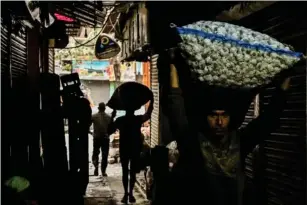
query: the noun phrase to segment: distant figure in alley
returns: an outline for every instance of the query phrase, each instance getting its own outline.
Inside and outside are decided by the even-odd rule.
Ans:
[[[110,141],[108,132],[109,126],[113,120],[115,116],[116,115],[109,116],[109,115],[105,113],[106,106],[104,102],[100,103],[98,108],[99,112],[93,115],[92,118],[92,122],[94,127],[93,140],[93,150],[92,161],[95,168],[94,173],[95,176],[98,176],[98,170],[99,160],[100,148],[102,153],[101,168],[102,176],[107,176],[106,171],[106,170],[108,163],[109,145]]]

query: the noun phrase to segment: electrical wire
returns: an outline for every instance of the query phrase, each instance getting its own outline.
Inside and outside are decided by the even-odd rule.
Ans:
[[[80,45],[81,43],[82,45],[82,43],[78,41],[75,37],[72,37],[76,43]],[[93,45],[84,45],[87,46],[95,46]],[[93,31],[95,34],[95,29],[96,29],[94,26],[94,31]],[[95,37],[94,36],[94,38],[95,38]],[[89,43],[89,42],[88,41],[88,43]]]
[[[91,39],[83,43],[73,47],[63,48],[64,49],[69,49],[78,48],[83,46],[87,46],[85,45],[89,43],[98,37],[104,29],[104,25],[102,28],[98,33],[99,34],[97,34]]]
[[[62,49],[69,49],[78,48],[84,46],[98,37],[105,28],[108,22],[108,20],[110,17],[112,10],[114,10],[114,6],[111,10],[110,8],[111,11],[107,17],[107,18],[103,26],[102,25],[102,29],[97,33],[99,34],[97,34],[91,39],[79,45],[73,47],[65,48]]]
[[[114,5],[114,10],[113,8],[112,14],[114,15],[115,14],[119,14],[120,17],[121,12],[115,11],[117,9]],[[85,44],[80,42],[74,37],[72,37],[77,44]],[[109,19],[110,20],[109,16],[105,23],[106,25]],[[85,45],[83,46],[87,46],[90,47],[95,45]],[[86,44],[92,41],[90,39]],[[94,33],[96,28],[97,27],[94,27]],[[112,9],[108,10],[107,11],[107,12],[111,10],[112,10]],[[117,7],[120,7],[118,4]],[[116,21],[115,24],[117,23]],[[92,40],[94,40],[93,38]],[[118,20],[118,17],[117,18]]]
[[[102,27],[102,29],[91,39],[83,43],[76,46],[67,48],[62,48],[65,49],[69,49],[78,48],[84,46],[89,43],[95,39],[101,34],[104,29],[104,27]],[[81,43],[79,42],[75,41],[78,43]]]

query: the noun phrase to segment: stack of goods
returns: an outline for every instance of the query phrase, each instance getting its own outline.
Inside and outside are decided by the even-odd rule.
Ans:
[[[282,71],[291,67],[303,57],[303,54],[295,52],[288,46],[281,43],[269,36],[243,27],[222,22],[204,21],[200,21],[195,23],[181,27],[177,27],[176,29],[180,36],[182,41],[178,46],[193,75],[198,81],[205,82],[210,85],[225,87],[255,88],[269,84],[276,75]]]

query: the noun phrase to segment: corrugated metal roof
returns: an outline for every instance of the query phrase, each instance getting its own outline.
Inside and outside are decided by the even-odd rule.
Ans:
[[[50,13],[57,13],[64,16],[71,18],[75,20],[73,23],[69,22],[66,22],[67,29],[67,34],[71,36],[77,36],[81,26],[88,27],[103,27],[106,18],[109,10],[116,7],[126,4],[126,2],[117,2],[113,0],[106,1],[62,1],[44,2],[40,2],[40,6],[43,6],[45,10],[49,10]],[[17,18],[21,20],[29,20],[31,19],[27,8],[25,2],[21,1],[21,2],[1,2],[2,9],[1,7],[2,14],[1,15],[4,19],[10,15],[14,15],[16,19]],[[112,20],[106,22],[104,33],[108,33],[109,31],[113,29],[113,25],[116,21],[118,15],[118,11],[113,10],[115,11],[108,17]]]
[[[73,18],[76,22],[66,24],[67,28],[67,34],[71,36],[77,36],[79,32],[80,26],[91,27],[103,27],[109,10],[115,7],[121,3],[112,4],[108,2],[108,4],[104,4],[103,2],[97,1],[83,1],[81,2],[53,2],[55,8],[55,12],[68,17]],[[116,20],[118,13],[114,12],[109,15],[110,20],[106,22],[104,33],[108,33],[113,28],[112,24],[114,24]]]

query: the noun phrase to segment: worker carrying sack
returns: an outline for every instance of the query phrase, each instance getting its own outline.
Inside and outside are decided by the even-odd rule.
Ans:
[[[115,91],[112,96],[110,100],[108,101],[107,106],[115,110],[138,110],[138,109],[149,101],[153,99],[153,94],[151,90],[147,87],[139,83],[135,82],[126,82],[119,86]]]

